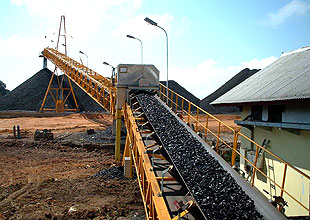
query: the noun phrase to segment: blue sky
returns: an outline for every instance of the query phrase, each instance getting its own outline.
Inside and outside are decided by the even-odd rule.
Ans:
[[[42,61],[38,56],[45,46],[56,47],[50,40],[55,40],[61,15],[65,14],[66,20],[69,55],[76,60],[82,59],[85,64],[87,58],[77,52],[81,50],[89,56],[89,67],[106,77],[110,75],[111,69],[103,65],[103,60],[115,66],[120,63],[140,63],[140,45],[138,41],[126,38],[127,33],[143,40],[144,63],[154,64],[161,71],[161,79],[166,79],[166,39],[163,31],[156,27],[147,24],[143,20],[146,16],[154,20],[168,32],[169,40],[169,78],[177,81],[199,98],[204,98],[245,67],[252,68],[262,68],[271,63],[284,52],[291,51],[310,44],[310,0],[237,0],[233,1],[229,0],[216,1],[205,0],[106,0],[8,0],[0,2],[0,61],[1,67],[0,78],[11,90],[41,69]],[[53,70],[53,65],[49,63],[48,68]]]

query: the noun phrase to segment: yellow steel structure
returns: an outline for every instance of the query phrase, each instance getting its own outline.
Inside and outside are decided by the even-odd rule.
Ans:
[[[77,112],[78,110],[78,106],[76,98],[74,92],[72,88],[71,82],[68,78],[69,85],[69,88],[64,88],[63,85],[65,75],[61,76],[56,76],[57,82],[57,87],[55,88],[52,87],[52,83],[55,76],[57,72],[57,67],[55,64],[55,68],[50,80],[49,84],[42,103],[40,110],[40,112],[47,111],[63,112],[66,111],[73,111]],[[65,54],[67,54],[66,37],[66,36],[65,15],[61,15],[59,30],[57,42],[56,49],[58,49],[60,38],[60,37],[64,37],[64,42]],[[50,94],[55,104],[55,108],[54,109],[50,109],[44,108],[47,98],[48,94]],[[73,109],[65,108],[65,104],[71,94],[74,100],[75,108]]]
[[[51,48],[44,48],[43,55],[53,63],[71,80],[76,84],[100,105],[120,120],[122,111],[127,131],[127,136],[125,146],[124,157],[130,157],[135,168],[143,201],[147,219],[157,220],[167,220],[176,219],[171,216],[164,198],[160,196],[159,179],[152,170],[152,165],[149,156],[145,151],[149,146],[145,146],[140,133],[137,122],[141,119],[135,117],[130,106],[125,103],[121,111],[115,111],[117,88],[112,84],[110,79],[104,77],[56,50]],[[300,202],[290,194],[289,189],[285,188],[286,169],[290,168],[310,181],[310,177],[275,155],[260,145],[256,143],[241,133],[235,130],[199,107],[173,91],[169,89],[168,104],[175,112],[183,114],[183,119],[188,122],[195,125],[194,130],[197,132],[201,130],[206,141],[210,135],[216,138],[215,149],[220,154],[219,144],[224,145],[232,150],[232,156],[230,164],[235,165],[236,156],[238,155],[243,158],[253,167],[254,173],[259,172],[281,189],[281,196],[285,193],[293,198],[298,204],[309,212],[309,208]],[[267,153],[275,157],[285,165],[282,183],[276,183],[257,168],[256,165],[259,149],[263,149]],[[254,165],[237,150],[237,143],[240,136],[253,143],[256,147],[256,159]],[[233,134],[232,146],[222,138],[221,134],[224,130],[229,131]],[[166,102],[166,89],[164,85],[160,84],[159,97]],[[209,129],[209,124],[212,119],[219,125],[216,131]],[[116,159],[119,159],[119,150],[117,147],[116,152]],[[251,185],[255,186],[254,178],[251,178]],[[182,215],[187,212],[186,210]]]
[[[72,59],[60,52],[55,49],[51,48],[45,48],[43,52],[43,56],[50,60],[54,65],[58,68],[71,80],[77,85],[102,107],[114,115],[115,113],[116,89],[108,78],[102,76],[94,71]]]
[[[55,65],[55,69],[58,68],[64,73],[68,80],[71,86],[71,80],[77,85],[102,107],[108,111],[109,111],[114,117],[116,113],[116,121],[119,125],[117,127],[119,131],[117,131],[117,139],[115,147],[115,157],[116,161],[120,161],[120,126],[121,111],[115,109],[116,99],[116,88],[113,84],[111,79],[106,78],[80,63],[74,60],[62,53],[55,49],[51,48],[45,48],[43,52],[43,56],[51,61]],[[46,93],[43,104],[44,103],[47,95]],[[52,79],[54,75],[53,73]],[[51,84],[52,78],[50,82]]]

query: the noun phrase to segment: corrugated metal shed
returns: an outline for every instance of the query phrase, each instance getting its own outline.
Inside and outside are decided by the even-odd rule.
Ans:
[[[310,98],[310,47],[306,47],[301,49],[284,54],[277,60],[265,68],[255,74],[211,103],[212,104],[232,104],[257,102],[281,101],[286,100],[303,99]]]

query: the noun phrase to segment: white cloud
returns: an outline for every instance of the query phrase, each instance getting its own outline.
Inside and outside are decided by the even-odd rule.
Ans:
[[[86,0],[37,0],[11,0],[11,3],[21,7],[25,6],[30,15],[38,17],[41,19],[49,22],[55,24],[54,26],[48,28],[52,33],[56,31],[55,28],[58,28],[60,16],[65,14],[66,18],[66,23],[67,33],[68,33],[81,43],[88,41],[90,36],[93,36],[99,28],[102,22],[110,19],[108,11],[116,8],[120,11],[124,11],[131,13],[139,9],[142,5],[142,0]],[[120,13],[119,16],[124,16],[124,13]]]
[[[282,8],[278,9],[278,11],[270,13],[266,22],[268,25],[275,26],[279,25],[283,23],[288,19],[294,16],[302,16],[306,14],[307,12],[310,13],[310,2],[299,0],[292,0],[292,1],[283,6]]]
[[[239,65],[234,66],[220,67],[216,64],[218,63],[212,59],[207,60],[201,63],[194,67],[188,68],[183,69],[175,66],[169,69],[169,79],[172,79],[176,81],[181,85],[200,99],[204,98],[213,92],[244,68],[255,69],[261,69],[267,66],[276,60],[277,58],[272,56],[272,57],[265,58],[260,60],[256,59],[247,62],[243,62]],[[161,76],[161,80],[166,80],[166,76],[164,72]]]
[[[276,60],[277,60],[277,57],[273,56],[265,58],[264,58],[260,60],[256,59],[256,58],[250,61],[246,62],[242,62],[242,66],[246,68],[253,69],[262,69],[270,64]]]
[[[41,38],[29,38],[21,37],[17,34],[12,36],[7,39],[1,39],[0,37],[0,53],[2,56],[15,57],[25,57],[25,55],[35,55],[33,54],[39,55],[40,51],[42,51],[44,43],[43,44],[44,40]]]
[[[41,68],[42,68],[42,60],[40,63],[39,56],[44,47],[44,38],[34,38],[22,37],[16,34],[11,37],[4,39],[0,38],[0,59],[5,65],[1,72],[1,80],[5,82],[8,89],[12,89],[24,81],[31,76]]]

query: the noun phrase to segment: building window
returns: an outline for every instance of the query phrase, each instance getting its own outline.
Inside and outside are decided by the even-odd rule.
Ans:
[[[282,112],[284,112],[284,106],[282,105],[272,105],[268,106],[268,122],[282,122]]]
[[[251,113],[253,122],[254,121],[262,121],[262,118],[263,106],[252,106]]]

